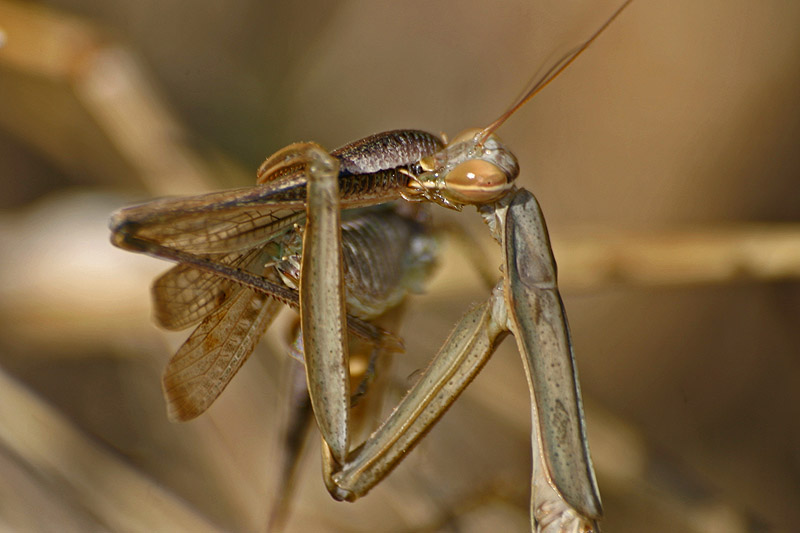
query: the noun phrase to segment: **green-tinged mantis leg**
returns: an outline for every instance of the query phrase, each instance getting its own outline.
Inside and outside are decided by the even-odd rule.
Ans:
[[[350,386],[342,257],[338,181],[339,162],[318,145],[311,143],[293,145],[287,149],[287,158],[297,158],[307,163],[307,180],[306,221],[303,243],[300,288],[300,312],[307,382],[312,408],[325,445],[335,463],[344,464],[349,448],[349,420]]]
[[[556,271],[544,221],[535,199],[527,191],[519,190],[494,206],[483,208],[496,222],[494,228],[505,250],[505,279],[495,287],[489,300],[464,315],[420,379],[389,417],[360,447],[353,451],[340,469],[327,471],[335,484],[333,493],[336,498],[351,501],[366,493],[395,467],[460,394],[486,362],[501,339],[510,331],[515,333],[526,371],[532,399],[534,469],[532,479],[532,529],[536,531],[593,531],[602,511],[586,440],[584,418],[567,324],[556,282]]]
[[[443,414],[481,369],[505,333],[505,312],[502,290],[498,285],[488,301],[465,314],[415,386],[408,393],[389,417],[367,440],[364,444],[351,453],[346,464],[339,470],[331,473],[337,489],[333,496],[339,499],[352,501],[366,493],[395,467],[426,432]]]
[[[589,453],[579,384],[566,317],[556,281],[556,266],[543,216],[534,196],[526,190],[518,190],[513,197],[504,216],[503,246],[505,253],[505,288],[509,313],[509,326],[516,337],[531,392],[533,429],[532,440],[534,467],[532,486],[532,518],[538,525],[537,531],[587,531],[592,529],[594,521],[602,516],[602,507]],[[561,523],[565,524],[575,522],[573,530]],[[545,524],[556,524],[548,530]]]

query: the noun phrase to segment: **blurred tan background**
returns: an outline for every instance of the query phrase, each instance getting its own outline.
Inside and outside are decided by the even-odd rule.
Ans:
[[[381,130],[415,128],[454,135],[465,128],[486,125],[508,106],[537,68],[585,38],[615,9],[616,2],[359,2],[154,2],[69,0],[41,3],[0,1],[0,242],[0,527],[22,531],[263,530],[274,494],[285,363],[281,334],[270,335],[208,415],[182,426],[167,423],[160,388],[160,371],[186,334],[164,334],[149,322],[148,283],[166,264],[113,249],[107,241],[106,217],[115,208],[151,197],[252,183],[258,164],[273,151],[295,140],[314,140],[331,148]],[[792,531],[800,519],[800,273],[799,237],[800,4],[789,1],[636,1],[581,59],[498,132],[520,159],[523,184],[536,194],[548,218],[578,359],[591,442],[606,510],[605,531]],[[316,446],[308,446],[288,531],[524,531],[528,520],[529,408],[525,383],[514,345],[508,339],[470,389],[393,475],[357,504],[336,504],[323,489]],[[396,358],[391,406],[469,304],[486,297],[479,282],[450,247],[428,294],[409,302],[407,354]],[[622,242],[609,269],[593,277],[593,247]],[[733,252],[719,255],[712,244],[732,234]],[[747,251],[757,250],[763,268],[742,268]],[[485,234],[474,213],[452,217]],[[636,255],[652,242],[664,244],[660,255]]]

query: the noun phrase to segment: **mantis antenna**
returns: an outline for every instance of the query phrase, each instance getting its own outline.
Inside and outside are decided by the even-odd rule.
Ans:
[[[585,41],[568,52],[551,66],[540,78],[533,80],[531,88],[515,103],[497,119],[481,131],[477,140],[479,144],[483,144],[488,137],[493,133],[512,115],[520,108],[553,81],[598,38],[619,15],[634,1],[626,0],[611,16],[605,23],[601,26]]]

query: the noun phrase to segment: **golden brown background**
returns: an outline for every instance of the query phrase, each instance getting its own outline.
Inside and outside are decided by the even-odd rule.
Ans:
[[[279,334],[270,337],[208,414],[186,425],[167,423],[159,386],[161,368],[184,336],[158,332],[149,322],[148,281],[167,265],[110,248],[106,218],[114,208],[153,196],[248,184],[262,158],[294,140],[315,140],[331,148],[381,130],[413,127],[453,135],[465,128],[485,125],[507,107],[536,69],[584,38],[614,10],[616,2],[382,2],[132,1],[64,0],[44,3],[0,1],[0,170],[0,528],[23,531],[262,530],[274,495],[284,361]],[[591,442],[606,510],[605,531],[792,531],[800,521],[800,290],[798,269],[779,270],[766,281],[714,254],[700,236],[763,222],[762,244],[777,232],[788,232],[775,249],[757,254],[766,262],[798,256],[800,125],[800,3],[787,0],[637,1],[575,65],[499,131],[521,160],[523,184],[537,195],[548,217],[579,364]],[[308,446],[289,531],[523,531],[528,526],[529,412],[526,387],[513,343],[507,340],[483,373],[396,473],[356,504],[336,504],[323,489],[315,445]],[[397,358],[391,404],[438,346],[466,306],[485,297],[484,289],[451,247],[428,294],[411,301],[405,328],[408,353]],[[674,239],[689,247],[639,265],[635,248],[623,249],[614,272],[593,279],[584,247],[634,233],[643,242]],[[717,272],[709,283],[685,274],[694,267]],[[474,212],[455,216],[483,234]],[[639,266],[653,276],[636,278]]]

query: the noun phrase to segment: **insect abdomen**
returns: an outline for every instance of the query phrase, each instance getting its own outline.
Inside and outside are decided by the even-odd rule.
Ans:
[[[366,319],[377,317],[398,304],[408,293],[417,291],[423,285],[432,269],[435,259],[435,239],[429,227],[392,209],[363,209],[351,218],[346,215],[342,225],[342,248],[348,309],[351,314]]]
[[[428,156],[444,148],[444,144],[440,138],[430,133],[418,130],[394,130],[373,135],[348,144],[331,152],[333,156],[340,160],[342,173],[357,174],[363,174],[412,165],[424,157]]]

